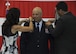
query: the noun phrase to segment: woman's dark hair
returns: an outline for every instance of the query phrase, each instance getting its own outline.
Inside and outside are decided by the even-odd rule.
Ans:
[[[12,35],[11,31],[11,27],[14,25],[18,24],[20,15],[20,10],[17,8],[11,8],[6,15],[6,19],[2,26],[2,35],[4,35],[8,36]]]
[[[7,14],[6,15],[6,20],[10,22],[10,24],[15,25],[13,24],[18,24],[19,21],[20,11],[18,8],[11,8]]]
[[[68,11],[68,7],[66,3],[62,1],[60,2],[56,5],[57,10],[63,9],[61,10],[65,11]]]

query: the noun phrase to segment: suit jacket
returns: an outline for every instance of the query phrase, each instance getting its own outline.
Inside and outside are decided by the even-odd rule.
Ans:
[[[52,35],[54,38],[54,54],[76,54],[76,17],[70,12],[68,12],[68,13],[64,15],[60,18],[59,17],[59,21],[58,19],[56,23],[56,27],[54,30],[51,25],[50,27],[49,25],[49,30]]]
[[[34,26],[34,31],[32,32],[22,32],[21,37],[20,48],[21,46],[21,54],[49,54],[48,43],[49,35],[45,33],[45,22],[43,20],[42,29],[41,27],[41,32],[37,32],[35,25],[35,22],[33,22]],[[29,25],[29,23],[24,24],[27,25]]]

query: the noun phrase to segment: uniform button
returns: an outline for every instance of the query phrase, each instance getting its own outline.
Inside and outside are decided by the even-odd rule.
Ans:
[[[36,41],[39,42],[39,40]]]
[[[39,45],[36,46],[39,48]]]

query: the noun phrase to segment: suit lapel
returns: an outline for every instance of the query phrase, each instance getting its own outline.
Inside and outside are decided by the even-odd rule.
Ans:
[[[41,33],[45,32],[45,23],[46,22],[42,21],[42,25],[40,33],[43,34]]]

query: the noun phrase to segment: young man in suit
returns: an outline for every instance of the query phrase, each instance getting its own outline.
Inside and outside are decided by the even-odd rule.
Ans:
[[[20,49],[21,53],[22,54],[49,54],[48,43],[49,36],[50,35],[46,34],[45,26],[46,28],[45,23],[42,19],[42,9],[39,7],[35,7],[32,12],[32,18],[35,20],[33,22],[34,26],[34,30],[30,32],[22,32],[21,37],[21,43],[20,41],[21,51]],[[30,23],[27,22],[27,23],[24,24],[28,26],[28,24]]]
[[[54,28],[52,27],[50,22],[47,22],[46,25],[50,25],[49,28],[50,33],[51,33],[54,38],[54,54],[76,54],[76,17],[70,12],[68,12],[68,7],[66,3],[64,2],[60,2],[56,5],[56,9],[57,13],[61,16],[60,17],[56,22],[56,24]]]

